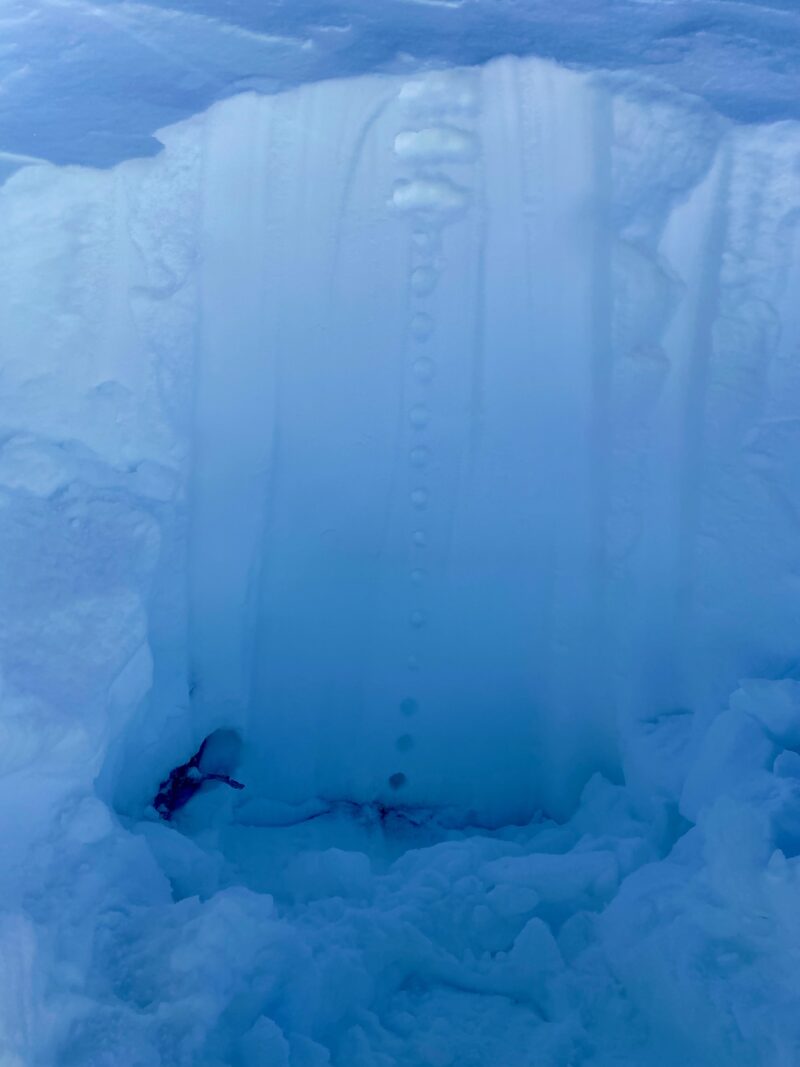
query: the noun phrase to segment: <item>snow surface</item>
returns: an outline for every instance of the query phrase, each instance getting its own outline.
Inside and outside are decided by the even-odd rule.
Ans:
[[[800,372],[800,126],[796,123],[797,13],[793,4],[417,2],[395,0],[378,10],[354,4],[162,8],[129,4],[6,4],[0,138],[7,179],[0,190],[0,840],[0,1066],[5,1067],[499,1067],[794,1067],[800,1057],[798,887],[800,856]],[[160,781],[218,725],[242,732],[244,793],[209,786],[169,825],[148,809]],[[508,51],[556,56],[570,67],[539,58],[489,58]]]
[[[175,0],[168,4],[114,0],[5,0],[0,11],[0,150],[13,168],[16,155],[102,166],[159,150],[153,130],[207,108],[213,101],[248,88],[267,93],[320,79],[445,63],[476,64],[507,54],[533,54],[580,67],[613,69],[644,68],[668,84],[701,96],[726,115],[748,122],[800,117],[800,10],[795,0],[301,0]]]

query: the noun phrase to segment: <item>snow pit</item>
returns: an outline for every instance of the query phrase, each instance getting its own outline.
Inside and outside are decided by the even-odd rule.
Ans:
[[[726,67],[702,100],[697,69],[659,50],[667,75],[576,71],[542,59],[506,57],[466,67],[401,55],[389,70],[336,66],[361,23],[307,26],[309,41],[228,28],[198,13],[109,4],[87,13],[63,4],[46,18],[84,19],[166,63],[178,24],[180,78],[149,158],[153,103],[114,141],[103,94],[74,119],[74,145],[35,159],[25,131],[7,123],[8,176],[0,191],[0,414],[0,1065],[11,1067],[787,1067],[800,1060],[796,981],[800,957],[800,586],[798,419],[800,408],[800,140],[777,59],[754,126],[735,121],[742,94]],[[152,807],[159,785],[217,730],[235,731],[243,750],[226,758],[245,789],[207,780],[167,822]],[[456,10],[480,28],[487,5],[413,4],[433,26]],[[594,68],[633,66],[637,42],[625,31],[607,57]],[[762,15],[775,41],[780,3]],[[745,15],[718,11],[714,33]],[[228,67],[256,72],[231,88]],[[564,58],[582,57],[579,27]],[[80,48],[58,60],[79,70]],[[18,33],[44,23],[39,8]]]

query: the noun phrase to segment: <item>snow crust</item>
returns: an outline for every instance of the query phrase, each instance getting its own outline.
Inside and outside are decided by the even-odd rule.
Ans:
[[[450,1064],[785,1067],[796,1062],[800,747],[798,474],[800,131],[794,121],[741,126],[732,78],[713,103],[628,73],[590,75],[533,59],[312,81],[327,68],[296,65],[304,46],[279,41],[299,87],[269,96],[248,90],[158,133],[161,154],[106,167],[22,165],[0,189],[2,364],[0,368],[0,835],[0,1064],[153,1067],[446,1067]],[[156,28],[225,67],[224,38],[241,73],[252,28],[224,28],[204,15],[132,5],[55,6],[20,14],[17,40],[43,19],[91,19],[155,54],[173,80]],[[144,147],[156,109],[194,110],[199,96],[230,92],[224,71],[212,92],[187,76],[185,100],[157,92],[139,127],[80,111],[72,128],[42,133],[43,153],[9,137],[12,153],[107,164]],[[210,787],[170,826],[146,810],[161,779],[217,725],[236,726],[246,741],[243,796]],[[794,26],[792,7],[715,4],[695,8],[764,32]],[[780,76],[793,62],[788,44],[750,115],[780,115]],[[389,61],[376,44],[362,10],[361,70]],[[417,4],[439,26],[455,4]],[[491,8],[463,3],[460,14],[482,26]],[[637,5],[647,20],[686,5]],[[63,61],[81,64],[80,34]]]
[[[800,12],[794,0],[379,0],[269,0],[173,0],[168,4],[127,0],[6,0],[0,13],[0,34],[5,45],[0,55],[0,167],[11,170],[27,157],[102,166],[158,151],[154,130],[203,110],[218,99],[249,89],[270,93],[310,81],[384,71],[410,71],[422,65],[478,64],[506,54],[540,56],[580,68],[647,71],[665,83],[705,98],[720,112],[743,122],[800,118],[797,87],[800,70]]]

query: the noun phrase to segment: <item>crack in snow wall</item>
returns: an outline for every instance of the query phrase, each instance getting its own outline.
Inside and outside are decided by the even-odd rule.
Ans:
[[[109,752],[102,781],[124,807],[147,801],[155,763],[179,762],[191,740],[224,720],[241,728],[250,744],[253,788],[293,801],[314,794],[458,807],[484,820],[523,819],[539,805],[563,815],[595,769],[677,796],[686,754],[742,675],[786,676],[796,670],[799,481],[791,461],[798,444],[798,127],[733,128],[692,99],[565,71],[540,61],[504,59],[479,68],[323,82],[269,97],[244,94],[163,133],[164,153],[108,171],[25,167],[2,190],[6,343],[2,382],[5,557],[16,561],[3,575],[4,693],[74,739],[70,757],[52,756],[68,778],[80,750],[89,777]],[[63,533],[80,525],[88,557]]]

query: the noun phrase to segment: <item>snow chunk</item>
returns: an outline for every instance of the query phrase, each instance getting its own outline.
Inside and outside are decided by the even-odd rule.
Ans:
[[[681,814],[695,822],[701,810],[723,795],[733,796],[741,792],[759,772],[771,767],[778,750],[760,724],[742,711],[730,709],[722,713],[714,720],[702,741],[699,752],[688,774],[680,801]]]
[[[242,1059],[243,1067],[263,1067],[267,1064],[271,1067],[291,1067],[290,1046],[283,1033],[274,1021],[262,1015],[242,1039]]]
[[[617,886],[619,874],[617,862],[613,854],[607,851],[590,851],[554,855],[539,853],[518,857],[508,857],[487,863],[481,870],[483,876],[499,885],[533,890],[545,903],[568,903],[573,907],[581,901],[600,901],[611,896]]]
[[[542,898],[536,890],[528,887],[510,884],[502,884],[494,887],[487,895],[487,902],[493,911],[502,918],[508,918],[522,915],[535,910]]]
[[[86,797],[79,802],[67,821],[67,832],[70,838],[79,844],[88,845],[95,844],[107,837],[113,830],[114,822],[108,808],[102,801],[95,797]]]
[[[394,149],[398,159],[412,163],[469,162],[477,156],[477,146],[474,136],[467,131],[450,126],[437,126],[414,130],[403,131],[395,137]]]
[[[465,210],[469,201],[468,193],[450,180],[441,178],[421,178],[408,181],[400,181],[396,184],[392,197],[392,205],[398,212],[419,214],[426,217],[443,220],[457,216]]]
[[[789,748],[800,746],[800,682],[792,679],[771,680],[767,679],[748,679],[741,682],[741,686],[731,697],[731,708],[750,715],[756,719],[776,742]]]
[[[14,491],[22,491],[46,498],[68,483],[74,475],[74,465],[62,449],[28,436],[19,435],[11,438],[0,449],[0,485]]]
[[[361,899],[369,898],[372,891],[371,867],[369,858],[364,853],[344,851],[338,848],[331,848],[324,851],[309,851],[301,853],[289,863],[286,873],[286,882],[297,900],[307,901],[336,896]]]

